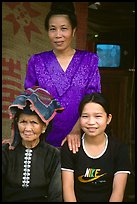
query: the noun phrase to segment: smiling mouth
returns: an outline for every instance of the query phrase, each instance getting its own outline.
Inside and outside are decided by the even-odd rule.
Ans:
[[[24,134],[25,137],[30,137],[34,135],[35,134]]]
[[[92,132],[96,130],[98,128],[87,128],[88,131]]]
[[[56,45],[62,45],[64,43],[62,42],[55,42]]]

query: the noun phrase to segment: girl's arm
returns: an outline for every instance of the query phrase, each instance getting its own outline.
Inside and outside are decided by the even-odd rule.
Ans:
[[[113,188],[111,196],[109,202],[123,202],[123,199],[126,185],[127,181],[128,174],[126,173],[124,173],[120,172],[122,173],[117,173],[114,177],[113,184]]]
[[[63,193],[63,198],[64,202],[77,202],[76,199],[74,189],[74,173],[70,171],[62,170],[62,177]]]

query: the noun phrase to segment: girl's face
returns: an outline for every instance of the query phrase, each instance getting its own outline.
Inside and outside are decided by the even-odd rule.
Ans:
[[[62,51],[66,49],[71,46],[72,39],[74,35],[75,31],[75,29],[72,30],[72,27],[70,23],[69,19],[67,15],[53,15],[49,20],[49,26],[48,35],[52,46],[54,50],[57,50]]]
[[[80,119],[80,124],[83,131],[89,136],[93,136],[104,135],[104,132],[106,128],[107,124],[109,124],[111,120],[112,116],[110,113],[107,117],[107,114],[104,109],[101,105],[93,102],[89,102],[84,106]]]
[[[22,139],[23,140],[27,142],[31,142],[37,139],[38,139],[42,132],[44,132],[46,129],[46,125],[41,121],[37,115],[30,115],[22,113],[21,113],[19,117],[18,123],[18,127],[20,134],[20,135]]]

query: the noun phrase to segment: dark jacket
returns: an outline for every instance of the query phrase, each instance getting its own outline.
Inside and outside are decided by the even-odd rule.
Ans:
[[[7,202],[62,202],[62,193],[61,176],[60,157],[60,153],[58,149],[48,144],[44,141],[41,141],[36,147],[32,149],[28,149],[24,147],[20,142],[14,150],[8,150],[8,144],[4,144],[2,147],[2,201]]]

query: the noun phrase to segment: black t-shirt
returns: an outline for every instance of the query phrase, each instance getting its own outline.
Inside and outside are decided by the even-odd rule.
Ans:
[[[102,153],[97,157],[91,157],[86,151],[84,145],[84,136],[81,142],[81,145],[78,152],[74,154],[70,151],[66,142],[61,149],[61,166],[62,170],[70,170],[74,172],[74,187],[76,198],[78,202],[108,202],[112,192],[112,187],[114,175],[119,171],[123,171],[129,173],[130,173],[130,165],[128,153],[127,145],[121,143],[116,140],[118,139],[111,138],[106,136],[106,145]]]

